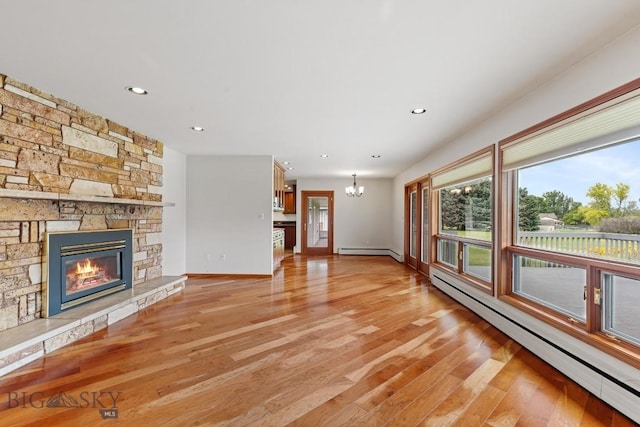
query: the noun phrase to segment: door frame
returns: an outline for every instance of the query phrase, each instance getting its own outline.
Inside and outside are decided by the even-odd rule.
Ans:
[[[307,255],[333,255],[333,234],[334,212],[334,191],[324,190],[305,191],[307,190],[301,192],[301,207],[302,211],[301,220],[301,253]],[[307,237],[308,215],[309,207],[308,202],[310,197],[328,197],[328,214],[327,247],[308,247]]]
[[[418,194],[419,211],[418,220],[420,224],[420,231],[417,242],[419,253],[417,270],[422,273],[428,276],[429,272],[432,233],[430,231],[433,225],[432,223],[433,213],[431,206],[431,202],[430,179],[427,177],[418,182],[419,196]],[[425,210],[425,200],[427,205]]]
[[[417,238],[420,234],[421,225],[419,220],[420,216],[419,189],[417,182],[413,182],[405,185],[404,209],[405,213],[404,250],[404,259],[405,265],[414,269],[417,269],[418,260],[420,255],[420,251]],[[416,213],[415,230],[412,230],[412,209],[411,197],[414,192],[416,195],[415,205]],[[415,256],[411,256],[411,245],[412,237],[415,243]]]
[[[428,276],[429,272],[429,251],[431,247],[431,234],[429,231],[432,212],[430,208],[430,177],[427,175],[409,183],[405,184],[404,195],[404,264],[413,269]],[[411,194],[416,191],[416,217],[415,230],[411,230]],[[415,242],[416,249],[414,257],[410,256],[411,242],[412,236]],[[426,196],[427,208],[424,210],[425,193],[426,188]]]

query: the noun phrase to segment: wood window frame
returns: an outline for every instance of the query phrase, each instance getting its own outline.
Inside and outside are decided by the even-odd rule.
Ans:
[[[495,166],[495,146],[491,145],[475,152],[437,170],[431,174],[430,189],[430,203],[431,211],[430,226],[431,230],[430,237],[430,263],[457,276],[466,283],[490,295],[495,296],[496,280],[495,268],[496,262],[496,251],[495,238],[497,229],[496,224],[496,191]],[[491,241],[487,241],[443,234],[440,233],[440,219],[441,215],[440,198],[440,190],[455,183],[448,183],[443,186],[434,186],[433,178],[468,164],[489,155],[491,162],[491,171],[486,176],[491,178],[491,233],[492,237]],[[464,272],[464,265],[463,252],[464,242],[490,249],[491,253],[491,281],[487,282],[477,277]],[[457,269],[438,261],[438,240],[456,241],[458,256]],[[468,177],[468,181],[484,177],[476,174]],[[465,182],[465,178],[458,182]]]
[[[417,220],[420,212],[419,203],[420,194],[417,181],[415,181],[405,185],[404,198],[404,216],[405,220],[404,235],[404,261],[405,265],[413,269],[417,269],[420,253],[420,249],[416,241],[416,250],[414,256],[411,256],[411,246],[412,238],[417,239],[421,227]],[[416,231],[412,230],[412,209],[411,197],[414,192],[416,193],[416,225]]]
[[[562,122],[584,114],[618,98],[640,89],[640,78],[639,78],[506,138],[498,143],[498,196],[499,203],[497,225],[498,230],[497,279],[497,298],[583,341],[640,369],[640,346],[611,336],[604,332],[602,322],[602,308],[594,301],[594,291],[602,288],[601,277],[603,272],[624,275],[640,279],[640,266],[632,265],[618,261],[604,260],[566,253],[554,252],[520,246],[515,241],[516,235],[514,221],[517,214],[517,187],[516,170],[502,171],[504,149],[519,140],[557,125]],[[583,325],[570,321],[561,313],[513,292],[513,258],[515,254],[553,262],[563,263],[584,268],[587,274],[586,281],[587,298],[586,321]]]

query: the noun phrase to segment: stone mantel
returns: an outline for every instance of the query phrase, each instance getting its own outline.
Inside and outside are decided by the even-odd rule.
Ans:
[[[162,207],[170,207],[175,206],[175,203],[169,202],[161,202],[130,199],[106,197],[100,196],[92,196],[65,194],[61,194],[52,192],[47,192],[7,189],[0,189],[0,198],[27,199],[70,201],[88,202],[114,204],[136,205]]]

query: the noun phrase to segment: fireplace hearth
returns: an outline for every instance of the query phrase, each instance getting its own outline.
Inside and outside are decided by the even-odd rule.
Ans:
[[[49,317],[82,304],[133,287],[133,232],[130,228],[118,230],[78,232],[47,233],[45,237],[45,247],[43,261],[43,317]]]

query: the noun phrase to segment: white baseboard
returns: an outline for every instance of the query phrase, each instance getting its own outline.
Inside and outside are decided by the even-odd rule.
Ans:
[[[381,248],[338,248],[338,254],[343,255],[362,255],[385,256],[390,256],[400,263],[404,262],[403,261],[403,255],[399,254],[391,249]]]
[[[587,390],[636,422],[640,422],[640,371],[616,358],[593,347],[509,305],[466,284],[451,274],[432,266],[430,270],[430,278],[433,285],[480,316],[524,347],[557,369]]]

